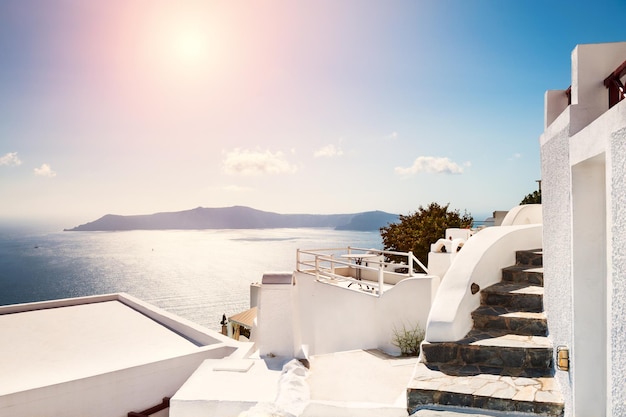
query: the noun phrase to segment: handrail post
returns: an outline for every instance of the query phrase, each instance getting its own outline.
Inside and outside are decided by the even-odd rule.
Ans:
[[[383,293],[384,275],[383,262],[382,258],[379,262],[378,281],[379,290],[378,292],[378,296],[381,297]]]
[[[319,273],[319,255],[315,255],[315,265],[316,279],[318,282],[320,278]]]
[[[413,268],[413,264],[415,261],[426,274],[429,274],[428,270],[426,266],[422,264],[418,258],[414,256],[412,252],[409,252],[409,256],[411,260],[410,262],[411,266],[411,272],[410,270],[411,276],[414,276],[412,266]]]
[[[414,252],[410,251],[408,253],[408,262],[407,262],[409,270],[408,268],[408,270],[409,276],[413,277],[413,268],[414,258],[413,253]]]
[[[300,271],[300,249],[297,249],[296,264],[296,270],[299,271]]]
[[[334,256],[331,252],[330,257],[331,261],[330,262],[331,268],[331,272],[333,275],[334,277],[335,273],[335,265],[333,256]]]

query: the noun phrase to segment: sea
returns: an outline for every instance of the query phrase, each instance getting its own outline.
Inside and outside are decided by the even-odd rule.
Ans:
[[[296,253],[298,249],[312,249],[353,247],[382,249],[382,241],[379,232],[342,231],[326,228],[124,231],[112,232],[39,232],[16,228],[0,228],[0,305],[5,305],[120,292],[124,292],[213,330],[219,330],[222,314],[229,316],[248,309],[250,304],[249,289],[251,283],[260,282],[264,272],[293,271],[296,267]]]

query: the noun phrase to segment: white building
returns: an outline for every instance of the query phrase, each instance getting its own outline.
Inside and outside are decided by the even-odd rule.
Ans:
[[[565,400],[565,416],[626,416],[626,146],[626,103],[620,100],[624,97],[623,81],[626,74],[626,42],[601,44],[579,45],[572,51],[571,87],[566,90],[547,91],[545,98],[545,130],[540,139],[541,153],[544,230],[543,235],[545,289],[545,305],[551,338],[555,346],[562,346],[569,350],[569,370],[555,372]]]

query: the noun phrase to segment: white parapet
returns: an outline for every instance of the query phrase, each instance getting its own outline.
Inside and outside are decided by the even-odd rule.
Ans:
[[[431,245],[431,249],[428,255],[428,270],[430,274],[435,275],[443,279],[446,273],[459,252],[466,242],[467,238],[455,238],[451,241],[452,235],[450,237],[445,239],[440,239],[435,243]],[[459,230],[466,230],[464,229],[456,229]],[[447,230],[445,235],[448,235]]]
[[[426,327],[426,341],[433,342],[455,341],[464,337],[473,325],[471,312],[479,306],[480,300],[479,293],[472,293],[472,284],[476,284],[480,289],[485,288],[501,280],[501,269],[514,264],[515,260],[515,251],[542,248],[542,225],[525,225],[523,226],[506,226],[486,228],[467,241],[446,274],[446,278],[442,281],[431,308]]]
[[[542,204],[528,204],[526,205],[520,205],[510,210],[502,221],[501,225],[505,226],[532,224],[543,224],[542,213]]]

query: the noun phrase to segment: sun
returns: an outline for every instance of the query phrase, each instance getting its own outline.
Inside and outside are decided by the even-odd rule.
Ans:
[[[190,83],[207,82],[212,79],[222,62],[224,46],[223,25],[216,21],[206,8],[189,6],[197,3],[185,3],[169,2],[161,6],[150,9],[150,13],[142,17],[133,33],[137,33],[135,46],[132,51],[137,51],[132,59],[136,62],[142,77],[151,79],[165,86],[184,87]]]
[[[173,36],[172,47],[172,51],[175,58],[185,65],[198,64],[205,63],[209,56],[209,52],[210,46],[207,33],[194,28],[182,28]]]

